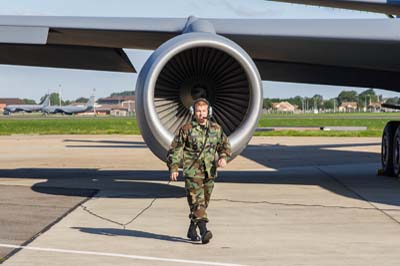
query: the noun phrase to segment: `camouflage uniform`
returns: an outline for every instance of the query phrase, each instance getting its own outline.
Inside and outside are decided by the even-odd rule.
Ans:
[[[224,158],[228,161],[231,155],[231,149],[229,141],[222,129],[217,123],[209,121],[204,126],[200,125],[197,121],[193,121],[182,126],[172,142],[171,147],[168,153],[167,164],[171,173],[176,172],[183,161],[183,174],[185,178],[185,185],[188,203],[190,208],[190,213],[189,218],[195,222],[202,220],[208,221],[206,211],[214,185],[214,179],[217,175],[217,162],[216,153],[219,158]],[[207,138],[203,152],[201,152],[206,138]]]

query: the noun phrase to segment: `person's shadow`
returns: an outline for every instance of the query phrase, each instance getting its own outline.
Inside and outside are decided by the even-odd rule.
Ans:
[[[143,238],[154,239],[166,241],[186,243],[195,244],[200,244],[200,242],[194,242],[184,238],[179,237],[153,233],[136,230],[119,229],[111,228],[98,228],[78,227],[72,227],[72,229],[75,229],[85,233],[95,234],[109,236],[123,236]]]

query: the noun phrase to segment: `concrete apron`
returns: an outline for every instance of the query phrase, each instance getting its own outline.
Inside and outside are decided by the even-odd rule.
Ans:
[[[330,158],[316,158],[304,154],[319,152],[309,150],[309,146],[301,146],[305,139],[265,138],[255,138],[245,157],[236,159],[226,170],[221,171],[208,212],[210,218],[209,229],[213,231],[214,237],[208,245],[189,242],[186,238],[188,208],[184,197],[183,182],[169,184],[154,175],[154,171],[135,173],[116,172],[117,177],[111,177],[114,182],[101,177],[96,181],[84,180],[83,185],[77,180],[72,181],[66,176],[50,184],[70,187],[81,185],[86,188],[98,187],[100,191],[96,196],[79,207],[35,240],[24,249],[6,261],[4,265],[158,265],[375,265],[397,265],[400,258],[400,216],[399,183],[391,178],[375,176],[379,165],[375,161],[380,147],[376,145],[377,139],[368,140],[370,145],[350,145],[355,140],[331,138],[307,140],[322,146],[334,143],[344,145],[334,148],[338,152],[359,153],[358,161],[341,162],[346,155],[336,158],[337,152],[327,153]],[[157,161],[149,155],[144,165],[157,165]],[[3,180],[11,184],[24,179]],[[114,167],[118,170],[118,162],[115,156]],[[248,166],[246,170],[240,170],[238,166]],[[135,156],[137,162],[146,159]]]

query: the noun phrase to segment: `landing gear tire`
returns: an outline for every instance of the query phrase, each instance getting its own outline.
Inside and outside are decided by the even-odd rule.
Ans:
[[[393,165],[393,176],[398,177],[400,176],[400,127],[398,126],[395,132],[393,142]]]
[[[383,171],[386,176],[395,176],[394,167],[394,161],[397,157],[397,163],[396,165],[398,174],[400,171],[400,164],[399,159],[400,149],[399,145],[395,145],[395,137],[399,123],[396,121],[392,121],[387,123],[384,129],[382,137],[381,152],[381,162]],[[400,131],[397,135],[398,137],[399,144],[400,142]],[[397,153],[395,157],[394,151],[397,147]]]

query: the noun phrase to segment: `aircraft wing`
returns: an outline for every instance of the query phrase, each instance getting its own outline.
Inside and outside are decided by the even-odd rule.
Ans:
[[[394,90],[400,90],[400,63],[400,21],[385,19],[330,20],[224,19],[206,19],[214,26],[216,33],[231,39],[245,49],[254,60],[264,80],[372,87]],[[43,66],[130,72],[136,71],[121,48],[155,49],[165,41],[182,33],[188,20],[183,18],[111,18],[0,16],[0,64]]]
[[[378,13],[382,13],[390,15],[400,15],[400,0],[268,0],[271,1],[301,4],[317,6],[338,8],[354,10],[374,12]]]

